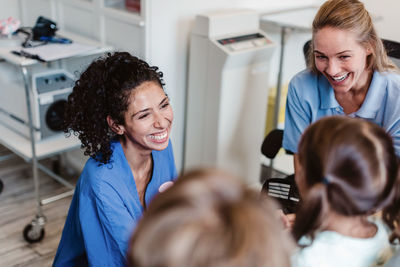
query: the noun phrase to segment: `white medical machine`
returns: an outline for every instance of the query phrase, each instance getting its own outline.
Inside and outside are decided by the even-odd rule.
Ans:
[[[241,176],[251,185],[259,185],[261,165],[260,160],[261,155],[260,150],[264,136],[268,94],[270,61],[275,45],[259,27],[259,17],[257,12],[249,10],[225,10],[198,15],[191,35],[186,124],[184,165],[185,169],[205,166],[222,168]]]
[[[30,102],[35,141],[40,141],[54,136],[63,134],[62,128],[63,126],[64,110],[68,95],[71,93],[74,82],[73,75],[63,69],[48,69],[35,72],[31,75],[30,88],[32,88],[30,94]],[[4,62],[0,66],[1,73],[0,76],[0,123],[10,129],[29,139],[29,130],[28,109],[26,99],[26,95],[23,82],[18,75],[20,71],[12,65]]]

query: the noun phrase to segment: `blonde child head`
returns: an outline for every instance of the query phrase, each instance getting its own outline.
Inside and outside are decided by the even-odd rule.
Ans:
[[[182,266],[189,267],[212,266],[218,267],[227,266],[290,266],[289,258],[291,243],[287,236],[283,233],[280,224],[275,215],[275,206],[270,199],[261,198],[260,194],[245,187],[239,180],[224,172],[213,170],[195,170],[188,173],[179,178],[173,186],[156,197],[140,222],[131,241],[128,256],[128,262],[131,267],[171,267]]]

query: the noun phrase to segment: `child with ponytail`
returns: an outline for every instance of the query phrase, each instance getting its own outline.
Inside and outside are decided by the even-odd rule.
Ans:
[[[342,116],[333,116],[321,119],[310,126],[305,132],[299,144],[298,164],[299,168],[296,172],[296,181],[302,198],[302,202],[296,216],[292,231],[295,239],[301,247],[295,254],[292,260],[293,266],[305,266],[309,267],[318,266],[350,266],[354,267],[381,266],[393,255],[393,247],[390,241],[395,241],[398,237],[400,203],[399,198],[400,191],[399,182],[399,165],[390,135],[386,133],[384,129],[369,121]]]

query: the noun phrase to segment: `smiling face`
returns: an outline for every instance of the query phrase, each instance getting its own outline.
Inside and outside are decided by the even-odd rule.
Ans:
[[[314,55],[316,68],[326,77],[336,93],[346,93],[352,90],[364,89],[369,86],[370,76],[373,74],[371,70],[366,69],[367,63],[367,56],[371,54],[370,49],[365,48],[358,42],[355,34],[351,32],[330,27],[326,27],[317,31],[314,36]]]
[[[164,150],[168,145],[170,132],[173,119],[173,113],[168,98],[159,84],[152,82],[145,82],[130,92],[128,109],[125,113],[124,118],[125,124],[117,126],[117,133],[123,136],[124,142],[126,146],[130,147],[130,145],[138,149],[146,151],[157,150]]]

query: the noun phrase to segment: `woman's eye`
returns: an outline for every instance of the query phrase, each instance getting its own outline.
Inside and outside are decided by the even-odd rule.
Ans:
[[[137,118],[139,119],[143,119],[147,117],[148,117],[148,115],[150,114],[146,113],[141,115]]]
[[[169,106],[169,102],[165,102],[167,103],[162,104],[161,108],[165,108]]]
[[[350,57],[351,56],[345,55],[338,57],[342,60],[344,60]]]
[[[322,60],[326,58],[325,56],[320,55],[316,55],[316,57],[317,59]]]

